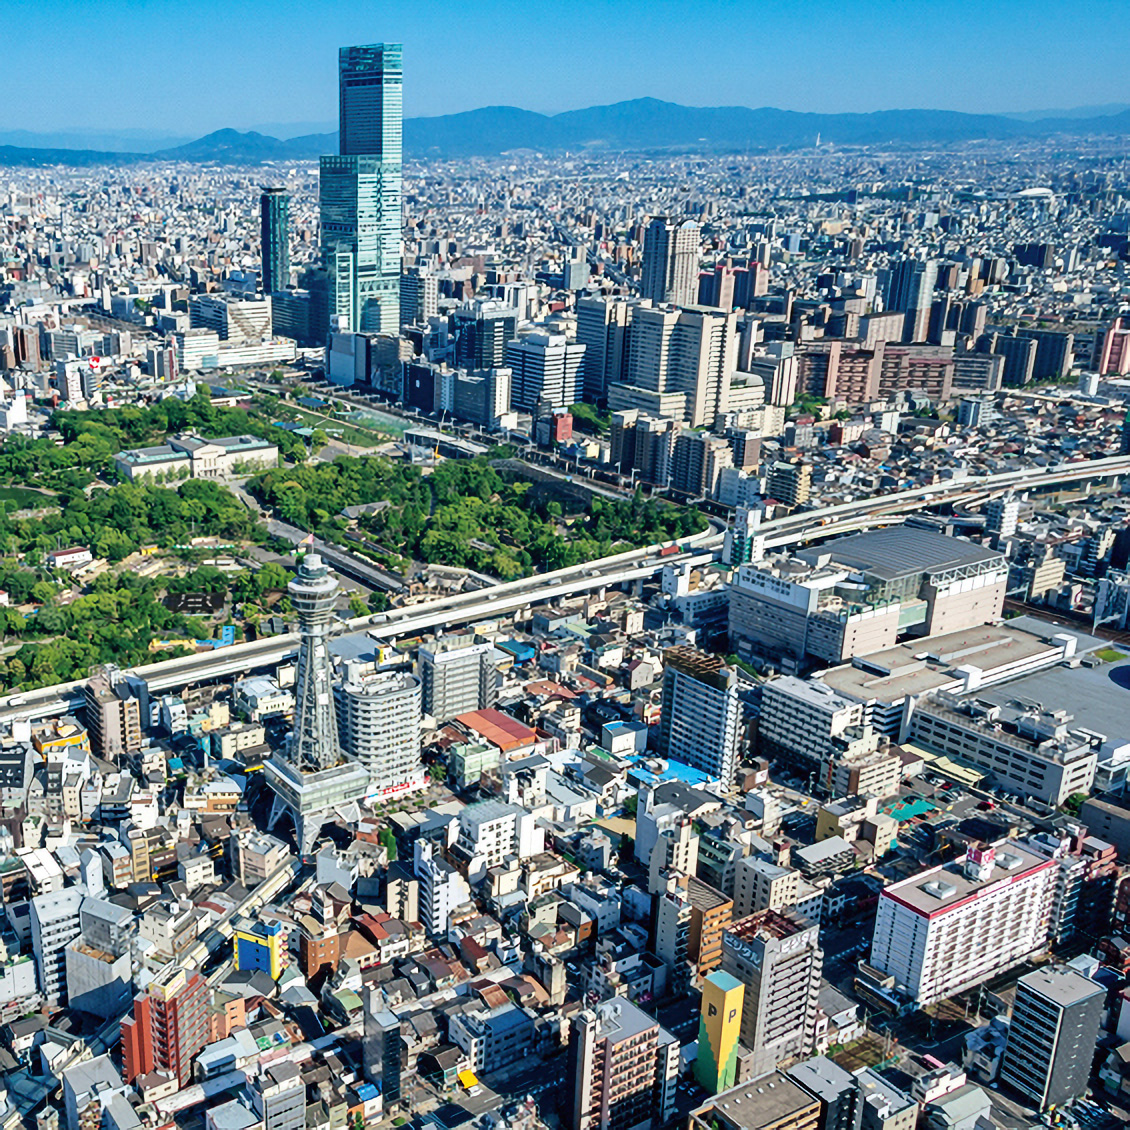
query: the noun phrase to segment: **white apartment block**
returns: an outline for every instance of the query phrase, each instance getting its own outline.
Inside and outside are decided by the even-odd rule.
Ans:
[[[413,871],[419,882],[419,908],[422,923],[430,934],[436,937],[446,938],[452,911],[470,900],[470,890],[465,880],[450,864],[435,855],[433,843],[417,839],[414,848]]]
[[[489,799],[465,806],[459,814],[460,840],[473,855],[484,859],[487,866],[497,866],[509,857],[525,859],[544,851],[544,832],[535,826],[535,816],[522,807],[495,800]]]
[[[949,997],[1010,968],[1045,948],[1057,864],[1010,842],[999,846],[980,845],[958,860],[893,884],[884,890],[878,904],[870,965],[895,979],[897,990],[921,1007]]]
[[[816,764],[825,761],[833,751],[833,740],[844,735],[849,728],[861,725],[864,711],[863,705],[840,696],[822,683],[804,680],[793,676],[784,676],[764,684],[759,730],[762,750],[769,756],[803,756]]]
[[[66,947],[81,932],[80,911],[83,895],[79,887],[68,887],[49,893],[38,895],[31,900],[30,917],[33,948],[41,991],[49,1005],[63,1005],[67,1001]]]
[[[795,906],[800,894],[802,878],[799,871],[779,866],[769,861],[746,856],[739,861],[736,867],[734,893],[734,919],[740,919],[763,910],[779,910]]]

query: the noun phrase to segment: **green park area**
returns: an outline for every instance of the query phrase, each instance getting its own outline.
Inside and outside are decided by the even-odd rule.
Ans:
[[[357,549],[396,569],[411,560],[474,569],[507,580],[582,563],[623,550],[687,536],[706,528],[706,519],[696,511],[640,497],[613,500],[595,497],[586,508],[567,511],[568,502],[535,494],[532,483],[495,469],[485,458],[441,463],[430,473],[380,457],[342,457],[330,463],[272,469],[252,479],[247,489],[287,522]],[[384,500],[392,504],[378,512],[362,516],[353,537],[341,513],[345,507]]]
[[[258,514],[225,486],[212,480],[116,482],[112,457],[121,449],[162,443],[170,433],[193,432],[205,436],[253,434],[275,441],[287,462],[250,478],[246,487],[267,510],[392,569],[406,570],[413,561],[465,567],[506,579],[577,564],[629,548],[680,538],[704,529],[706,520],[699,512],[638,496],[620,499],[593,498],[589,505],[530,483],[512,470],[499,470],[484,459],[444,462],[429,472],[379,456],[341,456],[333,462],[307,462],[310,450],[305,440],[271,423],[296,412],[270,396],[247,409],[215,407],[203,390],[187,402],[170,398],[155,405],[54,415],[63,443],[10,436],[0,447],[0,585],[10,604],[0,609],[0,692],[33,688],[83,677],[97,664],[136,665],[180,653],[176,645],[156,650],[153,641],[211,638],[224,621],[252,632],[265,615],[285,610],[286,571],[274,564],[233,576],[201,565],[205,559],[272,543]],[[166,607],[168,596],[189,590],[222,592],[225,598],[214,615],[204,620]],[[50,551],[73,544],[87,547],[100,565],[80,577],[50,566]],[[348,505],[390,503],[350,524],[340,513]]]

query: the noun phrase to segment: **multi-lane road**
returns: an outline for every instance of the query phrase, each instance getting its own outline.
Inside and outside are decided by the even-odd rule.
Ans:
[[[645,547],[560,570],[342,622],[340,632],[367,632],[376,639],[407,637],[438,627],[459,625],[510,612],[535,603],[656,576],[666,564],[702,564],[712,559],[722,547],[724,536],[720,523],[713,521],[709,529],[673,545]],[[1130,455],[1014,471],[912,488],[765,521],[761,528],[768,549],[779,549],[900,520],[902,516],[938,503],[975,504],[1007,491],[1064,486],[1130,474]],[[298,636],[292,633],[134,668],[154,693],[181,688],[197,682],[235,676],[276,665],[297,651]],[[0,697],[0,723],[56,716],[78,707],[83,701],[84,681],[78,681]]]

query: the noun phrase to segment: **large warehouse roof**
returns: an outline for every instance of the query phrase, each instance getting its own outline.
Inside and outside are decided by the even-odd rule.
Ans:
[[[835,539],[819,547],[798,552],[796,556],[815,565],[826,559],[886,580],[923,573],[934,573],[958,567],[1005,560],[1002,554],[961,539],[909,526],[896,526]]]

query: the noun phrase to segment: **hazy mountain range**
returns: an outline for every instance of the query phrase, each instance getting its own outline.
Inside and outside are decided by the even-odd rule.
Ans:
[[[974,114],[933,110],[895,110],[866,113],[827,114],[740,107],[695,108],[646,98],[549,116],[508,106],[488,107],[462,113],[404,120],[404,148],[407,157],[452,158],[495,155],[512,150],[661,150],[730,152],[803,148],[820,142],[848,146],[1038,138],[1061,134],[1076,136],[1122,136],[1130,134],[1130,108],[1123,104],[1010,114]],[[130,163],[153,160],[244,163],[296,161],[337,152],[336,132],[308,133],[282,140],[265,132],[224,129],[193,140],[144,130],[37,134],[21,131],[0,132],[0,164],[14,165]]]

